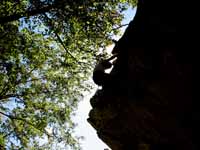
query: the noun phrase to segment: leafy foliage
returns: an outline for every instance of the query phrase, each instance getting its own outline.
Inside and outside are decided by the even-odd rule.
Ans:
[[[112,29],[119,26],[124,16],[120,13],[129,7],[129,4],[122,0],[104,1],[84,0],[52,0],[20,0],[16,1],[8,0],[4,0],[0,2],[0,81],[0,146],[9,149],[53,149],[61,147],[76,149],[80,149],[78,142],[79,138],[73,136],[73,130],[75,126],[71,119],[73,113],[77,106],[78,101],[83,97],[83,92],[91,89],[92,85],[86,82],[91,73],[91,69],[99,55],[99,50],[104,51],[107,45],[111,44],[111,37],[120,31]],[[133,5],[136,1],[131,1]]]

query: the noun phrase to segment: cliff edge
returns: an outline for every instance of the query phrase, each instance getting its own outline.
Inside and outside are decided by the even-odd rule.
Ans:
[[[185,21],[180,12],[182,8],[178,0],[139,0],[136,16],[133,21],[131,21],[122,38],[118,41],[113,50],[113,53],[118,53],[119,55],[115,65],[110,75],[115,76],[115,83],[110,87],[104,87],[95,94],[91,99],[91,104],[93,108],[89,114],[88,122],[95,128],[99,137],[113,150],[195,150],[199,149],[199,143],[198,138],[194,138],[199,134],[198,124],[199,126],[199,111],[197,106],[197,102],[193,100],[192,87],[192,75],[193,53],[189,37],[182,36],[182,32],[189,32],[189,28],[185,28],[186,24],[179,26]]]

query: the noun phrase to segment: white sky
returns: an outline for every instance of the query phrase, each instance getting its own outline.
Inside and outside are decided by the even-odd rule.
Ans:
[[[106,148],[110,148],[100,140],[97,135],[95,130],[94,129],[87,121],[88,116],[89,112],[92,108],[89,101],[90,101],[90,99],[94,94],[96,90],[94,88],[93,92],[88,95],[85,96],[84,100],[82,100],[79,104],[79,106],[76,115],[74,119],[77,124],[78,122],[78,126],[76,129],[76,134],[80,136],[84,136],[85,138],[81,143],[81,148],[82,146],[83,150],[103,150]],[[125,13],[125,18],[122,22],[122,24],[126,24],[130,22],[133,18],[134,14],[135,16],[136,9],[128,9]],[[123,33],[124,31],[127,26],[121,29]],[[113,37],[117,40],[121,37]],[[113,46],[111,46],[107,49],[112,49]]]

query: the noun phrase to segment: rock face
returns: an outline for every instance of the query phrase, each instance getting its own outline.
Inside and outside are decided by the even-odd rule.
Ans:
[[[195,136],[199,135],[198,123],[200,113],[197,106],[197,102],[192,99],[192,68],[193,54],[191,44],[182,34],[184,26],[180,26],[183,20],[180,13],[183,8],[177,0],[141,0],[138,5],[138,9],[135,18],[129,25],[122,38],[118,41],[113,50],[113,53],[119,53],[119,56],[111,74],[115,79],[116,82],[111,86],[107,87],[105,86],[95,94],[91,100],[91,104],[93,108],[90,112],[88,121],[96,130],[99,137],[113,150],[199,150],[199,141]]]

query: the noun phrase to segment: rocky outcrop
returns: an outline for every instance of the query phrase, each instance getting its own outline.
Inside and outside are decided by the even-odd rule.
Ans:
[[[193,54],[191,47],[191,43],[187,41],[188,39],[182,36],[183,29],[179,26],[183,21],[180,14],[181,9],[183,9],[178,1],[166,0],[141,0],[138,5],[138,9],[135,18],[129,25],[122,38],[118,41],[113,50],[113,53],[119,53],[119,56],[111,74],[115,79],[116,83],[108,87],[104,87],[95,94],[91,100],[91,104],[93,108],[90,112],[88,121],[96,130],[99,137],[113,150],[195,150],[199,149],[198,145],[199,141],[195,136],[199,134],[198,124],[199,116],[199,111],[197,106],[197,102],[193,100],[192,88]],[[190,53],[188,50],[190,45]]]

